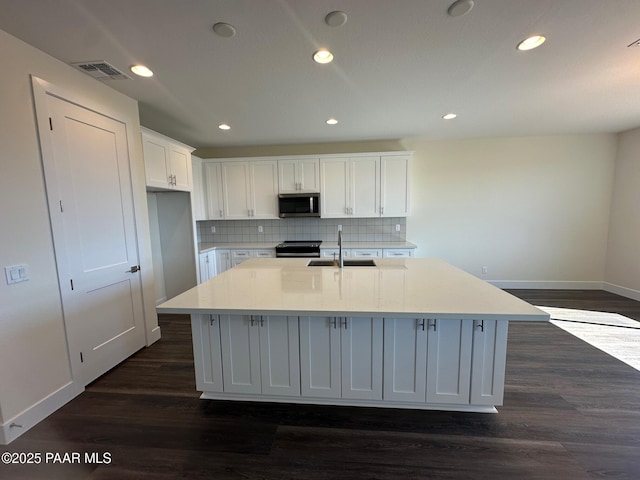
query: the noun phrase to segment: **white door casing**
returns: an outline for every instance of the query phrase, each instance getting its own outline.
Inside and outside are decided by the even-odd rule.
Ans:
[[[49,207],[71,367],[74,380],[85,385],[104,373],[144,346],[145,341],[142,290],[139,271],[130,272],[131,268],[139,266],[139,258],[126,123],[70,102],[46,91],[46,95],[36,95],[36,105]]]

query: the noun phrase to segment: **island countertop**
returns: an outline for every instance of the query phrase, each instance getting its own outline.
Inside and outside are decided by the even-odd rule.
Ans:
[[[439,259],[427,258],[375,259],[376,267],[307,267],[309,259],[259,258],[249,260],[173,298],[157,307],[158,313],[270,315],[321,316],[353,316],[410,318],[469,319],[476,320],[501,319],[513,321],[549,321],[548,314],[520,299]]]

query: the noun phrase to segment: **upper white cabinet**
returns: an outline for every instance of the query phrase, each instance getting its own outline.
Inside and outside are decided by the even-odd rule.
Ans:
[[[145,168],[146,184],[150,189],[192,191],[192,169],[191,156],[192,148],[145,128],[141,128]]]
[[[314,192],[320,192],[320,186],[319,163],[319,158],[303,158],[299,159],[282,159],[278,160],[278,181],[279,193]]]
[[[214,163],[207,162],[203,164],[204,183],[206,190],[206,214],[208,220],[215,220],[224,219],[224,206],[223,197],[222,174],[222,165],[219,163]]]
[[[232,161],[221,163],[221,170],[224,219],[240,219],[255,218],[274,219],[278,218],[278,212],[277,197],[278,193],[277,178],[277,161]]]
[[[204,177],[202,161],[201,159],[192,155],[191,157],[192,163],[192,177],[193,181],[192,196],[192,208],[194,219],[195,221],[208,220],[206,202],[206,192],[204,186]]]
[[[404,154],[405,155],[381,156],[380,161],[380,215],[386,217],[405,217],[409,215],[410,211],[409,195],[410,169],[410,155]]]
[[[381,155],[345,157],[321,158],[320,162],[321,182],[321,216],[325,218],[356,217],[378,217],[407,216],[409,212],[409,154],[401,155]]]

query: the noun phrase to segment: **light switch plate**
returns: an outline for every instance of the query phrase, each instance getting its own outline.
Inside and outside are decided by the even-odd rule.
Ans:
[[[28,268],[28,265],[24,264],[16,265],[4,267],[6,280],[9,285],[26,281],[30,280]]]

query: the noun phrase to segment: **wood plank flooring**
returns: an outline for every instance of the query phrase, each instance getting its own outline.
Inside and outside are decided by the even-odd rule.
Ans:
[[[86,388],[85,392],[0,452],[71,452],[107,454],[110,463],[52,464],[8,466],[0,464],[0,479],[404,479],[595,479],[599,478],[640,479],[640,372],[550,324],[518,323],[510,325],[504,405],[496,415],[447,412],[231,402],[199,400],[194,381],[189,317],[164,315],[160,317],[162,340],[143,350]],[[640,321],[640,303],[601,291],[518,290],[511,293],[539,305],[617,312]]]

